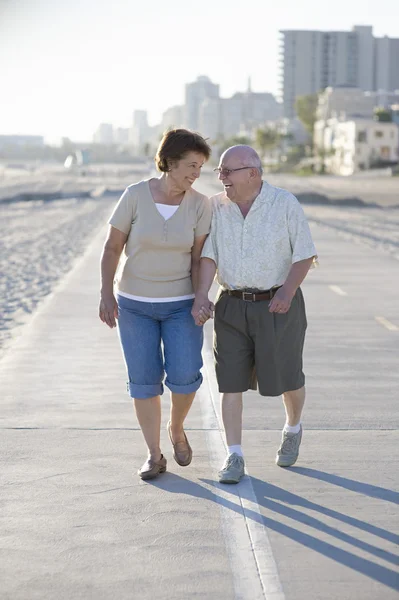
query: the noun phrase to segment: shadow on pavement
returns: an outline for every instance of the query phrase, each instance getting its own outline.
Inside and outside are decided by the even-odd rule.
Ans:
[[[303,475],[330,483],[343,488],[375,498],[384,500],[395,504],[399,504],[399,493],[392,490],[369,484],[350,479],[311,468],[303,467],[298,466],[290,470],[291,473]]]
[[[294,505],[316,511],[321,514],[335,519],[392,542],[397,542],[398,538],[390,532],[360,520],[330,509],[273,485],[252,477],[245,477],[238,486],[224,486],[213,480],[207,479],[199,479],[205,484],[212,487],[213,491],[195,482],[171,473],[168,473],[151,483],[155,486],[167,492],[187,495],[208,500],[240,514],[292,540],[393,589],[398,589],[398,580],[396,572],[315,537],[277,520],[262,515],[257,512],[242,506],[241,499],[253,500],[250,490],[244,481],[251,481],[259,506],[316,530],[330,535],[337,540],[345,542],[370,553],[381,559],[397,564],[397,557],[393,554],[341,531],[288,505]],[[356,485],[362,486],[362,490],[368,485],[353,481],[353,489],[357,491]],[[232,501],[225,497],[226,493],[231,495]],[[219,489],[223,495],[217,494]],[[339,478],[347,482],[352,481]]]

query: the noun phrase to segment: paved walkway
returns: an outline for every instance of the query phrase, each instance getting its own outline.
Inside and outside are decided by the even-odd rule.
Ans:
[[[342,239],[332,229],[312,227],[322,266],[310,274],[304,286],[309,322],[305,360],[308,395],[301,455],[296,467],[284,470],[273,465],[283,423],[281,399],[263,398],[251,391],[245,398],[244,443],[248,475],[238,486],[219,486],[215,474],[224,456],[217,392],[211,357],[211,324],[206,324],[204,383],[187,421],[187,433],[195,453],[192,465],[183,469],[174,463],[165,428],[169,403],[167,393],[163,398],[162,446],[168,461],[168,472],[153,483],[140,482],[135,472],[145,455],[142,437],[125,390],[125,373],[116,333],[107,329],[97,318],[98,265],[104,232],[97,236],[78,264],[48,299],[0,364],[0,384],[2,399],[0,448],[1,464],[0,596],[2,600],[66,599],[177,600],[191,598],[226,600],[354,600],[389,600],[397,597],[397,492],[398,405],[399,369],[398,261],[370,248]]]

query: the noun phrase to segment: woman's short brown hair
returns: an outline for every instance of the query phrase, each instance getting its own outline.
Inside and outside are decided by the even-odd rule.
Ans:
[[[211,154],[211,149],[207,142],[200,134],[186,129],[173,129],[164,133],[155,157],[155,161],[157,169],[162,172],[169,172],[174,162],[181,160],[188,152],[195,152],[201,154],[208,160]]]

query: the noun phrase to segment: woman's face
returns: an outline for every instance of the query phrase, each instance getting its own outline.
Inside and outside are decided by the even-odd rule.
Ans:
[[[178,187],[183,190],[188,190],[199,177],[201,169],[206,160],[204,155],[194,152],[189,152],[172,167],[168,174]]]

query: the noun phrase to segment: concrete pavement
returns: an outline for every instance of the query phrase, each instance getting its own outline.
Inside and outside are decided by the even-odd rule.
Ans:
[[[168,460],[168,473],[151,483],[140,482],[135,472],[144,459],[144,445],[125,388],[125,373],[116,333],[107,329],[97,318],[98,263],[104,232],[95,238],[82,259],[44,304],[0,364],[1,411],[1,477],[0,598],[13,600],[50,599],[182,599],[190,598],[259,600],[392,599],[397,597],[397,506],[398,384],[399,318],[397,308],[398,261],[382,253],[341,238],[333,230],[312,226],[321,266],[310,274],[304,286],[309,325],[305,357],[308,397],[300,459],[294,468],[283,470],[273,464],[284,420],[281,401],[249,392],[245,399],[243,443],[248,474],[238,486],[219,486],[215,474],[224,456],[218,396],[211,358],[211,324],[206,324],[204,383],[187,421],[187,433],[194,450],[193,464],[184,469],[174,463],[165,428],[168,417],[168,393],[163,396],[162,448]]]

